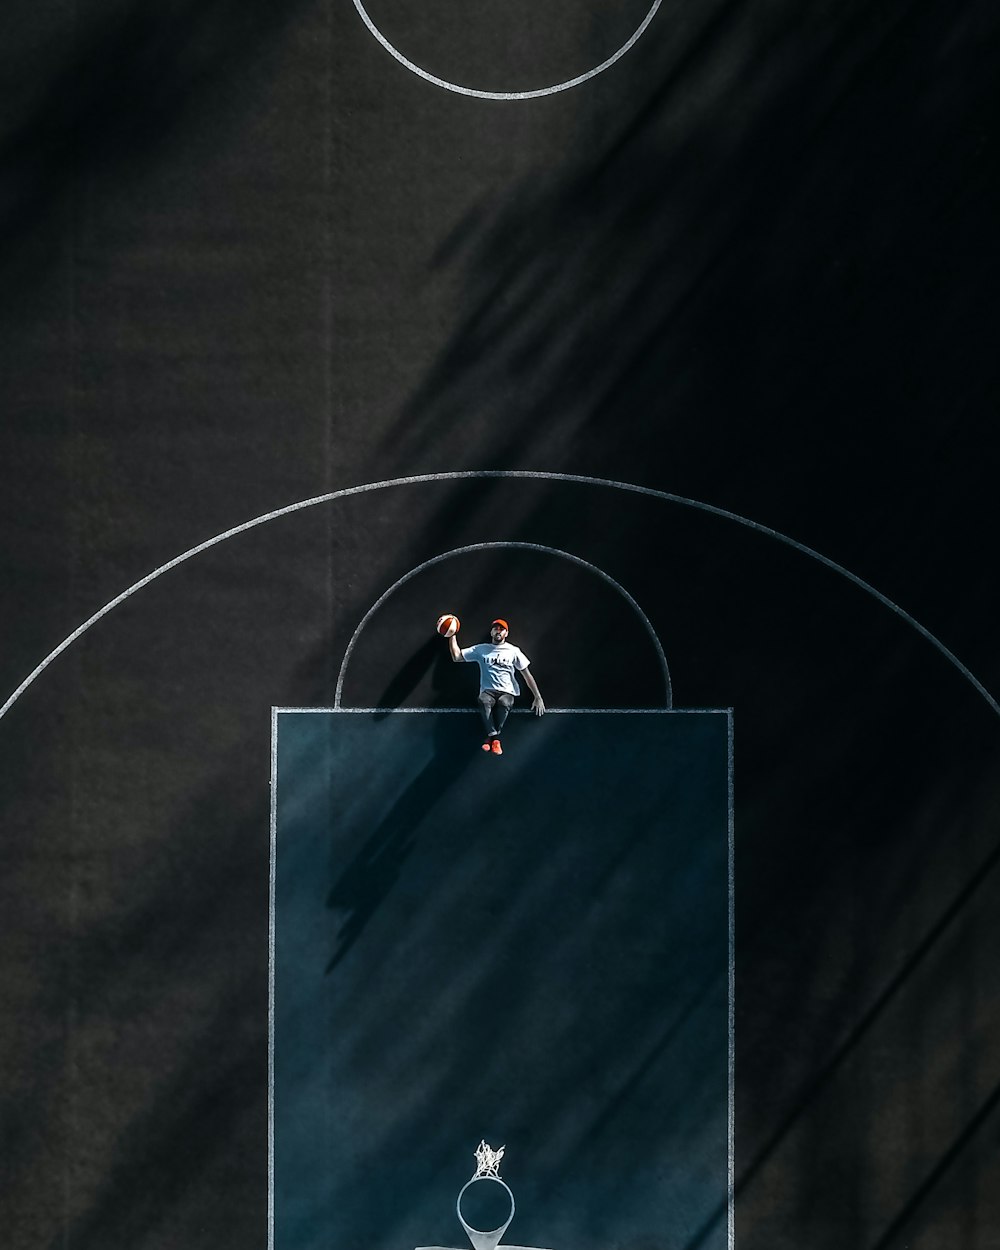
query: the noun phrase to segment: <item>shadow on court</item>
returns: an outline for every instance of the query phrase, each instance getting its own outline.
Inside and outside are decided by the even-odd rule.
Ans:
[[[375,706],[382,708],[396,708],[403,705],[429,671],[433,671],[436,675],[443,663],[450,662],[442,654],[441,642],[436,636],[432,636],[407,659],[390,682]]]
[[[336,949],[327,966],[327,974],[334,970],[363,932],[365,926],[390,893],[414,848],[415,831],[448,789],[475,760],[474,746],[478,743],[479,716],[461,718],[467,740],[457,745],[453,726],[448,726],[441,717],[430,716],[421,722],[433,744],[431,758],[401,794],[351,862],[336,879],[327,898],[327,907],[340,914],[347,913],[338,930]],[[403,705],[429,674],[431,686],[431,707],[454,706],[457,687],[455,668],[440,637],[434,634],[407,658],[375,704],[372,720],[377,723],[392,715],[391,710]],[[465,681],[466,695],[474,694],[474,686]]]
[[[164,156],[170,139],[201,110],[211,106],[213,91],[233,76],[234,62],[261,71],[263,61],[305,6],[302,0],[273,5],[225,0],[168,0],[164,3],[118,5],[115,12],[84,12],[68,31],[24,63],[8,66],[13,82],[30,67],[33,81],[18,84],[31,102],[20,115],[12,110],[0,142],[0,266],[8,282],[18,278],[35,285],[47,265],[59,260],[59,249],[51,244],[66,230],[63,217],[85,179],[96,177],[133,181]]]
[[[394,800],[393,804],[332,886],[325,905],[344,917],[337,932],[335,952],[326,967],[326,973],[331,973],[345,957],[379,907],[384,904],[396,884],[415,845],[417,831],[431,811],[443,801],[471,763],[481,764],[474,754],[473,725],[462,725],[469,735],[465,751],[456,743],[455,726],[445,723],[446,718],[418,715],[420,724],[432,742],[431,757],[418,774]],[[377,723],[390,713],[372,716]],[[423,652],[418,654],[423,672]]]

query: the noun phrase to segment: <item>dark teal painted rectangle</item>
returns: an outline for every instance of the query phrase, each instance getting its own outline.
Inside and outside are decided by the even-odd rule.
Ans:
[[[683,1247],[709,1223],[708,1250],[725,1246],[728,1157],[729,728],[726,713],[573,713],[511,720],[500,759],[478,751],[478,719],[470,713],[286,713],[277,715],[274,1012],[274,1243],[277,1250],[411,1250],[415,1245],[463,1245],[453,1206],[481,1137],[507,1148],[503,1172],[518,1205],[506,1240],[564,1250],[666,1250]]]

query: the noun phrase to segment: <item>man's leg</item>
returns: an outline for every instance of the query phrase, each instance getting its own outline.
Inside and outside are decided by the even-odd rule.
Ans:
[[[493,723],[492,714],[496,697],[496,691],[484,690],[479,693],[478,702],[483,721],[485,734],[489,738],[495,737],[497,733]],[[484,744],[484,748],[488,750],[488,744]]]
[[[501,693],[496,696],[496,706],[494,711],[493,718],[496,728],[496,735],[499,736],[514,701],[514,696],[508,693]]]

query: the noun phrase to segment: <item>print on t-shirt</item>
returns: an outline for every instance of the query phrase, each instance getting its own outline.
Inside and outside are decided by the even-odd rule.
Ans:
[[[461,650],[463,661],[478,663],[480,670],[480,690],[492,690],[518,695],[521,691],[514,671],[528,668],[529,660],[520,649],[506,642],[497,644],[491,642],[478,644]]]

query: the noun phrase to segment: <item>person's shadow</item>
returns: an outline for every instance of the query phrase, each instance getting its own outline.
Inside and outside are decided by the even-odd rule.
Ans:
[[[451,715],[444,711],[407,717],[424,725],[434,744],[431,759],[408,785],[341,874],[333,882],[325,906],[345,915],[336,934],[336,949],[325,970],[328,975],[342,961],[395,884],[416,844],[416,830],[449,786],[453,785],[479,753],[474,749],[479,721],[471,715]],[[409,657],[387,686],[372,715],[376,722],[393,715],[432,665],[433,708],[454,708],[458,700],[451,669],[457,669],[437,638],[431,638]],[[472,690],[465,706],[472,707]]]
[[[437,708],[448,707],[474,707],[478,683],[478,672],[475,665],[455,665],[439,637],[435,635],[419,646],[405,661],[386,687],[375,705],[378,710],[377,717],[381,719],[403,705],[429,671],[432,690],[430,706]],[[489,642],[489,636],[487,631],[474,641]],[[472,645],[469,641],[463,639],[462,645]]]
[[[419,647],[405,662],[389,683],[376,705],[380,709],[386,709],[378,714],[380,720],[392,709],[400,707],[417,686],[428,670],[432,669],[432,681],[436,690],[439,684],[438,674],[444,663],[450,663],[438,638],[432,637]]]

